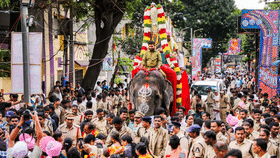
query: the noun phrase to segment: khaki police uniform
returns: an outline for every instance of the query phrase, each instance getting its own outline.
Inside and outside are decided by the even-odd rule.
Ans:
[[[202,109],[204,112],[207,111],[207,105],[204,101],[200,100],[201,101],[195,103],[198,104],[198,103],[202,105]],[[196,104],[195,106],[195,110],[193,111],[196,111]],[[212,117],[211,116],[211,118],[212,118]]]
[[[279,147],[280,139],[279,135],[278,135],[274,138],[271,137],[271,134],[269,140],[275,145],[278,147]]]
[[[119,103],[121,107],[123,107],[124,97],[121,95],[117,96],[119,97]]]
[[[104,120],[98,120],[100,119],[96,118],[91,121],[94,125],[96,129],[96,131],[105,135],[106,137],[108,135],[107,130],[108,132],[108,128],[105,126],[107,126],[107,122],[105,118],[102,119]]]
[[[186,135],[184,136],[188,136],[188,132],[185,131],[191,126],[187,126],[189,125],[186,123],[184,125],[180,127],[180,131],[184,134]]]
[[[118,112],[119,106],[118,108],[119,101],[119,97],[116,95],[114,95],[112,105],[113,106],[112,108],[113,110],[112,111],[116,116],[117,114],[119,111]]]
[[[229,102],[228,97],[227,98],[224,94],[222,97],[221,96],[219,100],[220,104],[220,117],[223,122],[226,122],[226,113],[228,109]]]
[[[249,140],[253,141],[259,137],[259,133],[258,132],[254,130],[247,138]]]
[[[211,90],[209,93],[208,91],[207,100],[207,105],[206,112],[207,110],[210,114],[211,118],[213,118],[213,110],[215,101],[214,97],[215,99],[215,96],[213,92]]]
[[[160,157],[164,157],[166,147],[168,139],[169,139],[168,131],[162,127],[161,127],[157,129],[156,128],[152,128],[150,133],[149,134],[148,139],[149,137],[149,148],[155,156]]]
[[[253,110],[253,106],[252,103],[251,103],[247,101],[245,104],[245,108],[248,112],[248,114],[250,114],[254,111],[251,110]]]
[[[50,120],[46,119],[45,120],[43,128],[41,125],[42,132],[43,131],[48,131],[52,136],[54,132],[53,131],[53,125]]]
[[[135,136],[134,141],[137,145],[140,141],[141,137],[145,136],[146,137],[148,138],[149,135],[152,130],[152,127],[151,127],[147,129],[143,127],[139,127],[141,128],[137,128],[139,129],[137,130]]]
[[[261,123],[257,123],[255,119],[254,122],[254,127],[253,127],[255,131],[259,132],[261,125]]]
[[[138,130],[138,129],[142,127],[142,123],[136,124],[134,121],[133,129],[132,130],[135,134],[136,136],[136,134]],[[127,124],[126,126],[128,127]]]
[[[129,100],[126,99],[126,96],[123,96],[124,100],[123,103],[123,107],[127,107],[125,108],[129,109]]]
[[[189,143],[189,139],[182,133],[180,132],[176,134],[179,138],[180,140],[180,148],[185,151],[188,151],[189,149],[189,145],[188,147]],[[172,150],[170,144],[169,146],[169,142],[168,140],[165,152],[165,156],[170,153],[171,153]]]
[[[243,124],[244,119],[241,118],[238,122],[237,124],[238,126],[242,126]]]
[[[230,142],[228,139],[228,137],[226,137],[226,136],[221,133],[223,132],[219,132],[216,136],[216,139],[217,141],[221,141],[227,144],[231,143]]]
[[[203,137],[201,136],[196,137],[195,140],[194,138],[190,144],[191,148],[190,146],[189,157],[187,158],[191,158],[200,157],[202,158],[205,157],[205,150],[206,146],[207,146]]]
[[[74,115],[73,113],[74,117],[74,122],[72,123],[79,126],[83,119],[83,115],[79,114]]]
[[[60,106],[59,105],[56,109],[55,107],[55,113],[58,115],[59,119],[59,123],[62,124],[64,123],[65,119],[65,115],[66,113],[64,108]]]
[[[108,123],[107,119],[106,122],[107,125],[106,126],[108,135],[113,128],[113,125]]]
[[[73,145],[71,146],[75,147],[77,143],[77,140],[80,138],[82,138],[79,126],[74,124],[73,124],[71,128],[68,127],[66,123],[61,125],[60,125],[57,130],[62,132],[62,133],[64,137],[65,138],[69,137],[73,139]]]
[[[216,154],[213,147],[211,145],[207,145],[206,148],[205,153],[205,157],[203,158],[215,158],[216,156]]]
[[[192,99],[191,109],[194,110],[195,110],[197,102],[196,100],[196,96],[193,96]]]
[[[100,101],[97,107],[97,109],[101,109],[105,110],[106,113],[108,113],[109,106],[109,102],[108,101],[102,102],[104,101]]]
[[[78,105],[78,109],[80,113],[84,113],[86,110],[86,106],[85,105],[81,103],[82,104]]]
[[[111,134],[114,130],[115,131],[119,133],[119,136],[120,138],[125,135],[130,135],[132,138],[133,140],[135,136],[132,130],[128,127],[122,126],[122,127],[118,132],[116,128],[113,128],[108,135],[108,136],[105,143],[108,147],[112,145],[113,143],[111,139]]]
[[[267,153],[272,156],[277,156],[277,158],[279,158],[279,148],[275,145],[271,143],[273,142],[269,141],[267,145]]]
[[[236,140],[231,142],[229,145],[229,148],[232,149],[237,149],[241,150],[242,154],[242,157],[247,158],[253,158],[253,154],[254,155],[252,146],[253,142],[249,140],[245,139],[244,140],[241,144],[238,144]]]

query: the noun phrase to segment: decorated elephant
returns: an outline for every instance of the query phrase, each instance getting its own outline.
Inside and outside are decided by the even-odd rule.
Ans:
[[[143,113],[147,116],[149,116],[153,115],[156,108],[158,107],[162,107],[166,109],[169,109],[170,102],[174,101],[173,100],[173,91],[171,83],[163,77],[162,73],[158,71],[152,71],[148,72],[143,70],[140,70],[140,71],[136,73],[130,83],[129,91],[130,95],[130,99],[132,103],[133,108]]]

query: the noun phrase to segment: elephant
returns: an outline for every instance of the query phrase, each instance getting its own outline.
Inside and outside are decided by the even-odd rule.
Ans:
[[[172,84],[166,79],[165,79],[160,71],[152,71],[148,72],[141,70],[135,74],[130,83],[129,88],[130,99],[132,103],[133,108],[137,109],[136,110],[141,112],[147,116],[150,116],[154,114],[156,108],[158,107],[162,107],[165,109],[169,110],[169,106],[170,104],[173,100],[173,93]]]

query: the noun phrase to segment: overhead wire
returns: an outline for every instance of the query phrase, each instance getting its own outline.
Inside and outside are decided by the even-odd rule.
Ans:
[[[0,50],[2,47],[2,46],[6,40],[9,35],[12,31],[19,19],[20,19],[21,15],[22,14],[20,14],[16,21],[13,25],[9,31],[6,35],[0,46]]]

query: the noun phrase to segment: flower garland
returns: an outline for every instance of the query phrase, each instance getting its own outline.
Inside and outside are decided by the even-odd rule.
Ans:
[[[159,4],[156,6],[157,10],[158,14],[157,21],[159,27],[159,31],[160,39],[163,51],[164,51],[167,62],[170,67],[176,72],[177,78],[176,101],[176,103],[177,107],[181,106],[182,100],[181,96],[182,92],[182,87],[181,78],[182,78],[180,69],[177,60],[175,56],[171,54],[171,52],[167,39],[166,29],[165,14],[163,9],[161,5]],[[144,16],[144,35],[143,42],[140,55],[136,55],[134,62],[134,68],[138,68],[137,67],[142,61],[143,54],[148,50],[148,41],[150,40],[152,27],[151,18],[151,7],[149,6],[145,9]],[[154,7],[156,7],[155,6],[151,6]]]

